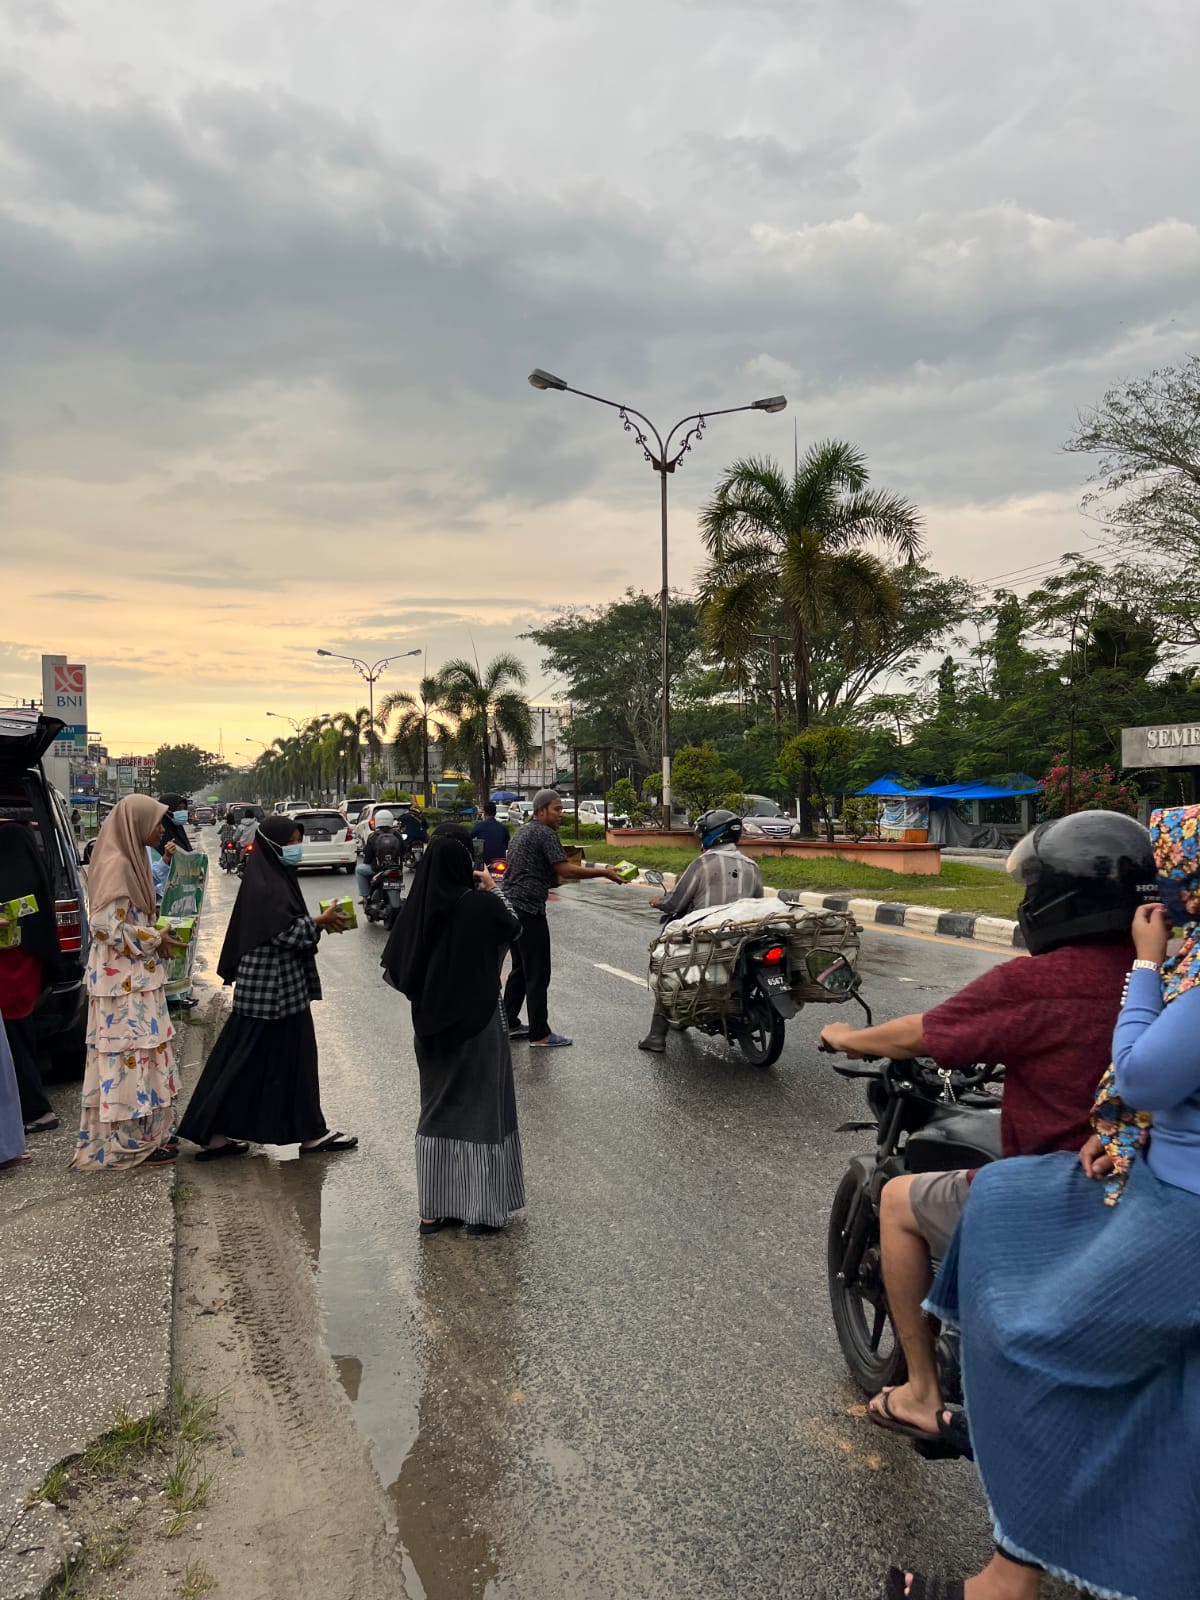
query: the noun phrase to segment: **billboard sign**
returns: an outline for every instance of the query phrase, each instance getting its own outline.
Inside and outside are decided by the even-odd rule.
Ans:
[[[69,663],[64,656],[43,656],[43,710],[46,715],[60,719],[66,725],[49,752],[56,758],[84,761],[87,750],[87,714],[86,665],[77,663]]]

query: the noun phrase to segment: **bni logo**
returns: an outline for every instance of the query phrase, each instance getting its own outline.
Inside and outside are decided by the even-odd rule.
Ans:
[[[86,667],[82,665],[62,664],[53,666],[55,694],[66,695],[83,695],[85,688]]]

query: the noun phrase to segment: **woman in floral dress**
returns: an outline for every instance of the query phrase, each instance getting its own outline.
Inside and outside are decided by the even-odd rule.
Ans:
[[[72,1166],[79,1171],[99,1171],[116,1167],[169,1165],[178,1158],[173,1129],[176,1088],[173,1028],[166,1005],[167,965],[177,946],[156,928],[157,904],[146,847],[159,843],[166,807],[148,796],[135,795],[121,799],[105,822],[98,837],[88,875],[91,941],[87,971],[89,1013],[81,1124]]]

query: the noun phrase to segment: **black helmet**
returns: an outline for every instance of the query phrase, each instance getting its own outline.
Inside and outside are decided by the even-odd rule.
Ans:
[[[1020,841],[1007,860],[1007,872],[1026,889],[1017,915],[1029,951],[1035,954],[1072,942],[1129,932],[1135,909],[1155,895],[1156,871],[1148,830],[1130,816],[1105,810],[1088,810],[1042,824]]]
[[[705,812],[699,817],[694,825],[694,830],[700,838],[702,848],[706,850],[722,843],[738,843],[742,833],[742,819],[733,812],[724,808],[716,808]]]

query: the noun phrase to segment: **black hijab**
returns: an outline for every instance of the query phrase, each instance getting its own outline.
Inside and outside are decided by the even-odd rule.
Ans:
[[[36,896],[38,911],[19,920],[21,950],[44,963],[56,961],[60,954],[56,926],[53,888],[37,842],[29,826],[15,821],[5,821],[0,826],[0,903],[26,895]]]
[[[290,927],[297,917],[308,913],[295,868],[284,863],[281,852],[297,830],[303,833],[303,825],[288,817],[274,816],[260,823],[254,841],[255,847],[247,857],[243,877],[228,926],[217,969],[225,983],[234,983],[241,958],[251,950],[269,942]]]
[[[439,1037],[450,1044],[473,1038],[487,1025],[499,1001],[499,951],[512,940],[520,924],[496,894],[475,889],[473,852],[465,830],[445,823],[436,829],[415,874],[410,892],[380,959],[388,982],[410,998],[415,1033],[421,1038]]]
[[[193,848],[184,826],[174,822],[172,814],[175,810],[190,810],[186,796],[172,793],[159,796],[159,802],[168,808],[163,821],[163,837],[159,848],[161,853],[162,846],[171,841],[175,842],[179,850],[190,853]]]

